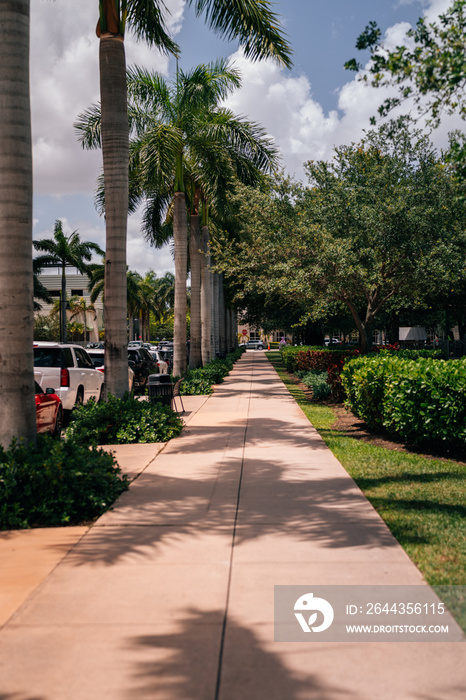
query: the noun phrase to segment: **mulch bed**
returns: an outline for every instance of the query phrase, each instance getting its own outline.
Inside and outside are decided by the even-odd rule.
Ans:
[[[371,430],[363,420],[356,417],[340,403],[330,399],[315,401],[320,405],[328,405],[335,413],[337,418],[331,429],[345,434],[352,438],[361,440],[380,447],[407,453],[416,454],[428,458],[443,460],[452,460],[466,464],[466,450],[452,449],[444,447],[429,449],[410,446],[400,441],[396,441],[382,432]],[[312,396],[312,390],[304,384],[295,375],[287,373],[289,377],[305,395],[308,400],[314,403]]]

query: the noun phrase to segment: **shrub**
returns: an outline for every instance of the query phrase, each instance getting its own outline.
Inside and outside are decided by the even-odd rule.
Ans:
[[[79,524],[95,518],[105,512],[122,492],[128,488],[127,476],[122,476],[113,455],[103,451],[82,446],[71,440],[57,441],[46,435],[38,435],[36,447],[15,440],[7,450],[0,447],[0,529],[19,529],[33,527],[50,527]]]
[[[331,388],[328,382],[328,376],[326,372],[309,372],[303,376],[302,380],[305,385],[309,387],[312,391],[313,398],[317,400],[323,399],[329,396],[331,392]]]
[[[371,427],[381,427],[383,423],[383,404],[386,385],[389,377],[394,371],[391,367],[396,360],[391,354],[383,353],[379,355],[367,355],[354,358],[343,367],[341,375],[342,386],[346,396],[346,405],[355,415],[364,420]]]
[[[386,387],[384,399],[384,426],[391,432],[400,436],[404,441],[414,444],[447,442],[451,444],[466,445],[466,360],[430,360],[421,358],[416,361],[401,361],[396,375],[390,377]]]
[[[412,444],[448,442],[455,445],[466,445],[466,363],[465,359],[446,361],[419,356],[417,360],[403,359],[398,356],[380,355],[375,357],[362,357],[351,361],[344,368],[342,378],[347,394],[347,406],[358,416],[362,418],[371,426],[383,426],[392,434]]]
[[[222,383],[226,375],[230,372],[233,367],[235,362],[240,358],[243,353],[243,349],[239,349],[229,354],[223,359],[217,359],[213,360],[204,367],[198,369],[188,370],[181,383],[179,392],[183,395],[203,395],[212,393],[212,385]]]
[[[127,393],[122,399],[118,399],[113,396],[109,396],[108,401],[96,403],[91,400],[84,406],[75,407],[71,416],[71,423],[66,432],[66,437],[84,445],[98,445],[155,442],[165,442],[178,435],[182,429],[182,421],[169,407],[156,403],[136,399]]]

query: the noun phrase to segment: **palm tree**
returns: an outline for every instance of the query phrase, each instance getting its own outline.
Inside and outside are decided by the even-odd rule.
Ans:
[[[135,124],[136,137],[132,141],[132,173],[148,198],[144,220],[146,237],[162,238],[161,216],[163,212],[161,192],[174,192],[173,219],[173,235],[175,243],[176,296],[175,301],[175,345],[174,374],[181,374],[185,371],[187,219],[186,198],[190,204],[191,325],[190,367],[200,366],[201,358],[201,269],[208,259],[198,253],[201,247],[200,215],[203,214],[204,234],[208,236],[209,209],[218,212],[226,207],[219,205],[238,178],[249,184],[257,183],[259,171],[272,169],[277,163],[277,153],[260,126],[237,117],[218,105],[231,90],[240,85],[239,75],[224,59],[208,65],[201,65],[186,74],[180,71],[174,83],[168,85],[160,76],[136,68],[129,72],[128,84],[131,124]],[[204,302],[210,307],[207,278],[204,273]],[[159,151],[161,125],[165,130],[163,152]],[[204,331],[210,340],[210,329],[204,324]],[[202,358],[205,364],[210,356]]]
[[[128,71],[129,115],[132,138],[130,167],[131,187],[130,209],[145,199],[144,231],[147,238],[157,246],[164,243],[171,234],[175,243],[175,329],[174,373],[182,375],[186,367],[186,326],[187,224],[186,197],[190,203],[191,299],[191,367],[199,366],[201,358],[201,326],[211,342],[205,314],[201,325],[201,268],[207,258],[198,253],[201,246],[200,217],[202,210],[204,237],[208,232],[208,210],[218,208],[220,201],[233,186],[237,177],[249,185],[257,182],[259,170],[269,170],[277,165],[277,153],[262,128],[255,124],[234,116],[230,111],[218,106],[231,90],[240,85],[239,74],[222,59],[207,65],[201,65],[186,73],[179,71],[174,81],[167,82],[159,75],[137,67]],[[83,141],[89,147],[97,147],[100,142],[99,107],[95,105],[80,117],[77,124]],[[205,296],[207,275],[203,272],[203,297],[209,306],[210,295]],[[101,189],[96,197],[103,203],[104,194]],[[167,209],[172,225],[166,226]],[[209,358],[204,351],[202,359],[205,364]]]
[[[128,189],[128,131],[125,68],[124,36],[127,23],[137,36],[166,52],[177,53],[177,46],[166,33],[162,13],[163,3],[156,0],[99,0],[99,20],[96,33],[100,39],[99,55],[102,114],[102,141],[107,240],[106,293],[106,363],[109,389],[115,396],[122,396],[126,389],[126,354],[123,350],[125,335],[123,324],[125,313],[126,236]],[[189,4],[194,2],[197,15],[205,13],[208,25],[216,32],[230,39],[238,38],[243,45],[246,55],[254,59],[272,57],[287,66],[291,66],[290,49],[281,33],[278,21],[267,0],[237,0],[233,3],[228,0],[188,0]],[[181,219],[178,209],[182,209],[182,196],[178,196],[176,219]],[[181,267],[185,261],[179,260]]]
[[[86,342],[89,340],[88,335],[87,319],[89,314],[91,314],[95,322],[97,318],[97,313],[95,307],[93,303],[88,303],[84,297],[80,297],[75,300],[71,307],[70,320],[78,316],[83,316],[84,340]]]
[[[76,230],[67,236],[64,232],[61,220],[56,220],[52,239],[44,239],[33,242],[34,249],[44,253],[35,259],[38,267],[49,266],[61,267],[61,312],[62,334],[61,342],[66,342],[66,266],[76,267],[83,274],[90,274],[89,263],[94,253],[101,255],[105,254],[96,243],[81,241],[79,234]]]
[[[2,359],[0,366],[0,444],[7,447],[15,435],[33,443],[36,437],[32,343],[33,339],[32,217],[32,157],[29,90],[29,0],[0,3],[0,24],[2,28],[2,40],[0,44],[0,95],[1,109],[0,132],[0,278],[2,286],[0,309],[0,355]]]

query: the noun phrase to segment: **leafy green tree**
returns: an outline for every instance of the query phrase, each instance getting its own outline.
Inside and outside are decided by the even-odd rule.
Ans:
[[[77,230],[68,235],[64,233],[61,220],[56,220],[52,239],[37,240],[33,242],[34,249],[43,254],[36,258],[36,263],[39,267],[54,266],[61,268],[61,309],[62,337],[61,342],[66,342],[66,266],[76,267],[83,274],[90,274],[89,264],[94,254],[103,255],[103,251],[96,243],[82,241]]]
[[[361,143],[335,149],[335,158],[329,162],[308,163],[309,187],[304,189],[287,183],[279,185],[272,195],[257,194],[247,202],[254,215],[247,238],[236,248],[226,246],[217,252],[225,273],[237,278],[247,290],[253,288],[306,304],[313,319],[325,318],[333,304],[343,304],[348,309],[359,332],[362,352],[369,349],[374,321],[389,301],[397,297],[409,298],[413,306],[418,305],[435,286],[437,293],[451,289],[452,282],[460,276],[464,267],[466,209],[458,195],[463,193],[443,163],[436,158],[427,138],[387,124],[377,132],[369,132]]]
[[[415,28],[408,30],[406,37],[406,45],[397,46],[393,51],[388,51],[381,40],[381,31],[375,22],[371,22],[357,39],[356,48],[360,50],[370,50],[371,62],[367,73],[363,74],[363,80],[376,87],[394,85],[398,87],[398,96],[386,100],[379,108],[379,114],[383,116],[407,99],[413,99],[420,113],[429,113],[435,126],[440,123],[441,115],[445,109],[449,114],[456,112],[466,119],[466,104],[464,93],[466,82],[465,38],[466,28],[466,0],[455,0],[447,11],[439,16],[439,22],[427,23],[426,18],[419,18]],[[353,58],[345,64],[345,68],[358,71],[364,68]]]

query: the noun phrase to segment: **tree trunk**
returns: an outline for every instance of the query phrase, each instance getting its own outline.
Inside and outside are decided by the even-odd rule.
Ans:
[[[210,262],[209,228],[205,224],[202,228],[202,244],[201,271],[201,341],[202,361],[203,367],[212,359],[211,350],[211,301],[212,295]]]
[[[201,366],[201,253],[199,252],[201,247],[201,233],[200,228],[199,215],[195,214],[190,216],[190,252],[191,274],[191,298],[190,331],[190,343],[189,368],[193,369]]]
[[[219,281],[219,298],[218,302],[219,306],[219,349],[220,353],[227,353],[226,344],[226,313],[224,292],[223,279],[223,275],[219,273],[218,277]]]
[[[212,344],[212,356],[215,360],[219,351],[219,277],[218,273],[213,273],[212,276]]]
[[[14,436],[33,443],[36,438],[36,424],[33,367],[33,285],[32,262],[32,156],[29,87],[29,0],[16,0],[16,2],[0,2],[0,25],[2,29],[2,40],[0,44],[0,91],[1,109],[0,132],[0,280],[1,284],[0,305],[0,443],[6,448]]]
[[[232,340],[232,348],[233,350],[237,348],[238,342],[238,330],[237,317],[237,313],[235,308],[232,308],[230,313],[231,313]]]
[[[187,299],[186,292],[187,262],[187,216],[184,192],[175,192],[173,222],[173,231],[175,251],[175,293],[174,316],[174,351],[173,372],[174,376],[182,376],[186,371],[186,336]]]
[[[67,305],[66,282],[66,265],[64,264],[62,265],[61,288],[60,308],[61,330],[61,337],[60,342],[65,343],[67,342]]]
[[[121,399],[128,388],[127,321],[127,283],[126,260],[128,189],[129,138],[128,127],[125,54],[123,37],[102,35],[100,39],[100,52],[101,127],[104,179],[106,234],[105,281],[104,305],[105,321],[105,367],[106,391]]]

